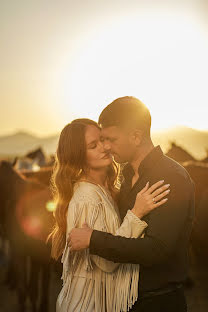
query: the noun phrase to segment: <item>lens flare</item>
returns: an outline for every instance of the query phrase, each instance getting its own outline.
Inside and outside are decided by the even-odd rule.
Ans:
[[[54,204],[51,198],[51,194],[47,188],[42,190],[32,190],[22,195],[18,202],[16,206],[16,216],[17,220],[22,232],[26,235],[32,238],[43,241],[45,242],[48,235],[50,233],[54,223],[54,218],[52,212],[54,208]]]
[[[54,212],[56,207],[55,203],[52,201],[48,201],[46,204],[46,209],[50,212]]]

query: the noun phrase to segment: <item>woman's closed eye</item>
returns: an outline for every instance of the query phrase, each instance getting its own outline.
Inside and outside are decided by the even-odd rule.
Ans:
[[[90,149],[95,149],[100,143],[103,147],[103,140],[101,139],[99,140],[97,140],[92,142],[88,144],[87,148]]]
[[[97,144],[95,143],[91,144],[87,147],[90,149],[95,149],[97,146]]]

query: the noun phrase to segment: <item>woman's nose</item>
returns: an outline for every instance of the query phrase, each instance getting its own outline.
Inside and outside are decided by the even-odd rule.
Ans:
[[[99,149],[103,152],[104,150],[104,146],[102,141],[99,141],[98,144]]]
[[[103,142],[103,146],[105,151],[110,151],[111,150],[111,146],[109,142]]]
[[[101,141],[99,142],[100,148],[102,151],[103,153],[103,151],[106,152],[106,151],[110,151],[110,147],[109,144],[103,141]]]

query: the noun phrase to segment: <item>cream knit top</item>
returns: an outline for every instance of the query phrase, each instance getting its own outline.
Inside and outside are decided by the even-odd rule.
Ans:
[[[113,312],[128,311],[133,305],[138,297],[139,265],[133,264],[124,264],[114,263],[98,256],[89,254],[89,249],[70,252],[67,242],[61,260],[63,264],[63,275],[62,273],[63,286],[61,291],[57,300],[58,304],[57,312],[87,311],[104,312]],[[126,215],[122,224],[121,223],[117,206],[110,195],[103,187],[85,181],[76,183],[73,196],[68,206],[67,221],[67,228],[66,239],[73,227],[81,227],[85,221],[92,228],[98,230],[129,238],[135,238],[139,237],[147,226],[147,224],[138,218],[129,210]],[[94,308],[89,308],[92,303]],[[83,285],[79,284],[81,279]]]

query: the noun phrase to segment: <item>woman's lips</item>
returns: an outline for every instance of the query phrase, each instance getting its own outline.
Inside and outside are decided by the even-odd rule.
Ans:
[[[102,156],[102,159],[106,159],[111,158],[111,155],[110,154],[106,154],[103,158]]]

